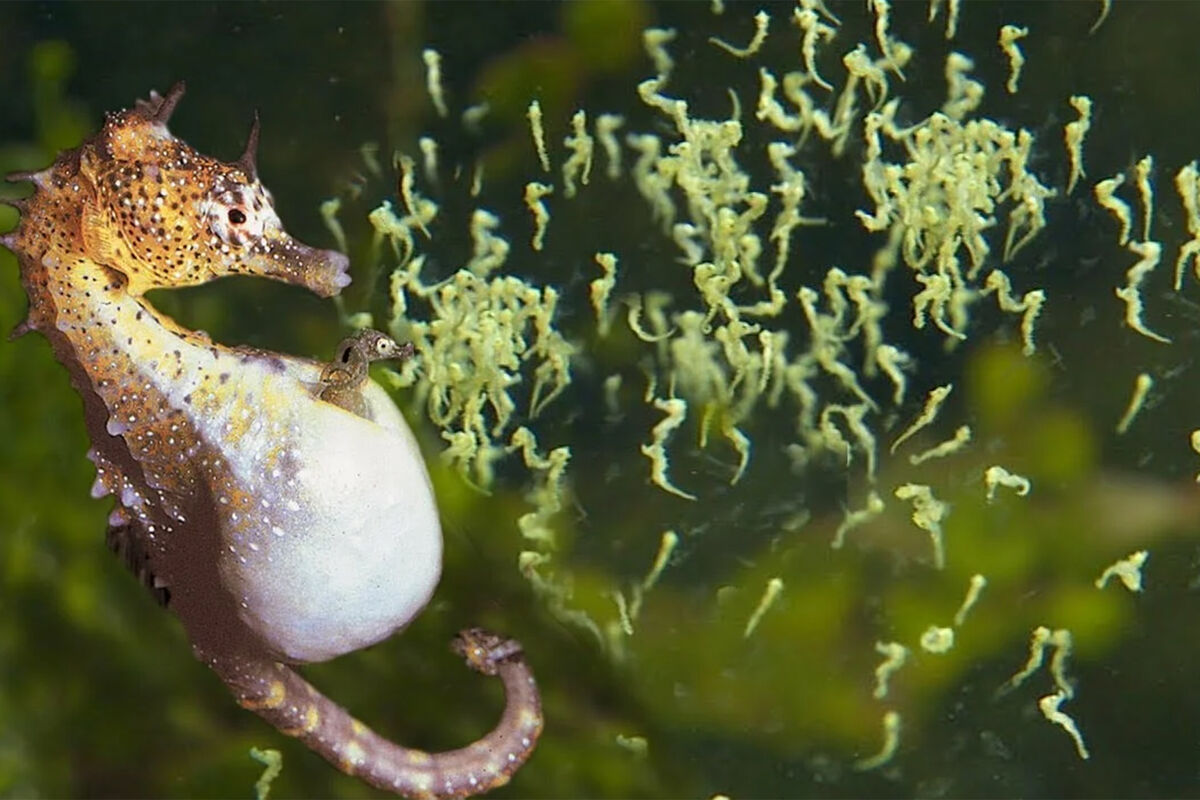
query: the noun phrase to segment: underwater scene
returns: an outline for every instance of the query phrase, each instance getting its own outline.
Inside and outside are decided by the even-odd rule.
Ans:
[[[349,286],[304,287],[242,275],[180,289],[148,284],[145,302],[186,330],[219,343],[335,364],[347,335],[374,328],[399,344],[369,369],[410,425],[431,477],[445,543],[441,579],[428,604],[400,634],[297,671],[389,741],[433,753],[467,746],[493,729],[506,705],[502,683],[465,668],[450,640],[474,625],[518,641],[540,689],[544,726],[530,757],[492,797],[1126,797],[1195,795],[1200,784],[1200,636],[1200,530],[1200,98],[1191,75],[1200,3],[916,0],[427,2],[369,3],[0,3],[0,174],[40,170],[102,128],[109,113],[170,103],[170,135],[261,180],[283,225],[299,242],[349,255]],[[192,649],[188,634],[105,543],[115,500],[99,496],[81,396],[38,332],[0,343],[0,795],[10,797],[388,797],[245,709]],[[11,237],[0,251],[0,330],[14,331],[30,311]],[[16,230],[36,177],[0,184],[0,235]],[[339,571],[366,571],[378,565],[330,554]],[[391,464],[376,442],[362,458]],[[318,606],[327,585],[305,586]]]

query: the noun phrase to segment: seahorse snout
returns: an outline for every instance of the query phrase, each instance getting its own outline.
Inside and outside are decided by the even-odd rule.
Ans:
[[[276,240],[269,244],[262,258],[247,260],[248,272],[274,278],[302,286],[323,297],[331,297],[350,284],[349,259],[345,254],[336,251],[309,247],[289,237]]]
[[[314,287],[312,290],[325,297],[336,294],[351,283],[351,278],[348,272],[349,264],[348,256],[337,251],[329,250],[319,250],[326,263],[325,271],[327,275],[327,281]]]

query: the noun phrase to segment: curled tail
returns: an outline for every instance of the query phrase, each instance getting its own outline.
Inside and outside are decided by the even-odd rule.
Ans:
[[[284,664],[250,657],[207,655],[206,660],[230,688],[242,706],[254,711],[283,733],[295,737],[347,774],[359,777],[378,788],[414,798],[459,798],[480,794],[505,784],[531,754],[543,726],[540,698],[533,675],[525,661],[520,644],[479,629],[468,629],[457,635],[452,646],[472,668],[487,675],[498,675],[504,683],[507,699],[502,718],[491,732],[464,748],[436,753],[401,747],[376,734]]]

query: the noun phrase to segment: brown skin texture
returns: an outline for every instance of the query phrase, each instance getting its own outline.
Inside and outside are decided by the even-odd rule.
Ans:
[[[183,621],[198,657],[214,669],[237,699],[287,735],[297,737],[340,769],[380,788],[413,797],[465,797],[505,784],[532,752],[543,724],[537,687],[517,643],[474,629],[461,633],[454,646],[474,670],[501,678],[509,700],[500,722],[491,733],[462,749],[436,754],[400,747],[372,732],[276,658],[239,619],[233,598],[223,588],[216,564],[218,511],[251,509],[258,499],[231,483],[220,444],[203,435],[176,404],[185,403],[193,414],[239,401],[254,414],[271,412],[248,397],[230,397],[240,363],[280,373],[290,370],[316,377],[318,365],[266,351],[226,348],[160,314],[142,298],[149,289],[200,284],[225,275],[252,274],[301,285],[328,297],[348,283],[345,255],[305,246],[286,234],[256,173],[257,119],[244,154],[231,164],[204,156],[169,134],[166,124],[184,89],[179,83],[164,98],[155,94],[132,109],[109,115],[101,131],[43,172],[11,175],[8,180],[31,181],[37,189],[29,199],[14,202],[23,216],[19,227],[0,241],[18,256],[30,313],[14,334],[36,330],[46,336],[81,397],[98,475],[93,494],[117,496],[108,534],[109,544],[155,595]],[[318,396],[303,395],[301,402],[332,402],[358,414],[371,360],[409,357],[413,349],[372,330],[345,339],[334,361],[320,373]],[[177,398],[171,380],[201,381],[205,396]]]
[[[318,398],[365,418],[372,419],[368,405],[362,395],[362,391],[369,378],[368,368],[371,362],[379,360],[405,360],[412,357],[415,349],[411,343],[400,345],[383,333],[372,329],[364,329],[345,339],[337,346],[334,360],[323,369],[320,378],[321,388],[318,393]]]

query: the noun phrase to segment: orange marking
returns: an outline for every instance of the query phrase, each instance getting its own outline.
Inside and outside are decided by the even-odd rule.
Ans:
[[[239,699],[239,703],[242,707],[250,710],[271,709],[279,708],[286,700],[286,688],[281,681],[272,681],[267,696],[260,698],[243,697]]]

